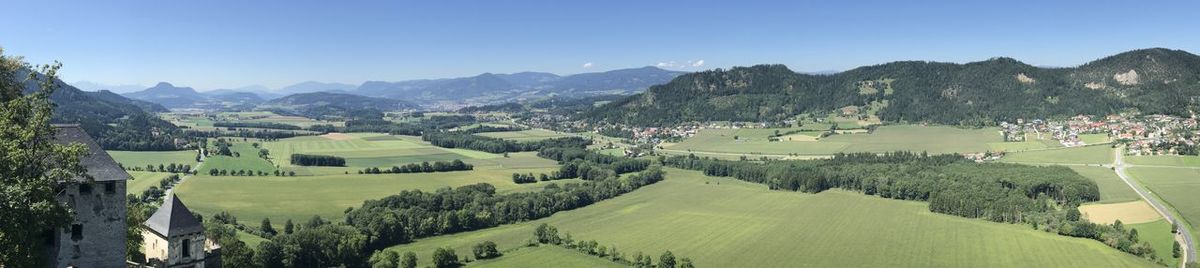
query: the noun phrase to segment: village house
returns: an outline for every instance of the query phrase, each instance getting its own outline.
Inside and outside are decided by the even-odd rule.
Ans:
[[[78,183],[69,184],[58,192],[56,198],[71,209],[74,218],[68,227],[54,231],[49,244],[48,264],[52,267],[126,267],[126,180],[132,178],[104,150],[77,125],[54,125],[57,131],[54,142],[60,144],[84,144],[88,149],[87,154],[80,158],[80,164],[86,168],[88,178],[74,178]]]
[[[220,258],[220,246],[205,238],[203,225],[182,202],[178,197],[172,194],[163,204],[143,225],[143,251],[146,257],[146,263],[154,267],[219,268],[221,263]]]

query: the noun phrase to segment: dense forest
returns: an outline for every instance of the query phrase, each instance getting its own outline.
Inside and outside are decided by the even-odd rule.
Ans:
[[[1126,252],[1147,258],[1155,258],[1153,248],[1119,223],[1111,225],[1091,223],[1081,217],[1077,208],[1081,203],[1098,201],[1100,197],[1098,186],[1092,181],[1063,166],[1049,166],[1045,167],[996,163],[975,163],[955,154],[934,156],[904,152],[880,154],[867,153],[837,154],[831,159],[796,161],[773,161],[761,162],[720,160],[687,156],[664,157],[662,161],[668,166],[701,171],[710,176],[725,176],[766,185],[771,189],[814,193],[837,188],[893,199],[927,201],[932,212],[1000,222],[1031,224],[1034,228],[1063,235],[1094,239]]]
[[[682,75],[669,83],[652,87],[644,93],[616,101],[578,114],[579,119],[622,123],[644,126],[668,125],[697,121],[728,121],[779,122],[804,113],[824,114],[843,107],[884,106],[876,113],[882,120],[892,122],[926,122],[970,126],[990,125],[1002,120],[1093,114],[1102,115],[1132,109],[1147,113],[1185,115],[1200,108],[1200,56],[1177,50],[1147,49],[1133,51],[1105,58],[1074,68],[1039,68],[1008,58],[995,58],[986,61],[962,64],[915,61],[896,62],[858,68],[830,75],[812,75],[793,72],[783,65],[763,65],[706,71]]]
[[[345,166],[345,159],[337,156],[321,155],[296,154],[292,154],[290,158],[290,163],[294,165],[307,166]]]
[[[399,166],[393,166],[389,168],[380,168],[376,167],[363,169],[359,171],[359,174],[388,174],[411,173],[426,173],[439,172],[460,171],[471,170],[475,167],[471,164],[467,164],[461,160],[457,159],[450,161],[436,161],[431,164],[430,162],[415,163],[411,163]]]
[[[457,132],[437,132],[427,131],[422,135],[422,139],[431,143],[432,145],[447,148],[461,148],[494,153],[520,152],[527,151],[536,151],[543,148],[562,147],[582,148],[591,144],[591,141],[576,137],[570,137],[554,138],[536,141],[524,142],[520,142],[476,135]]]

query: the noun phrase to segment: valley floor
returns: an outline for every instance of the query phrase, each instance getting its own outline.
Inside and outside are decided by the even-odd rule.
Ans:
[[[724,178],[708,177],[693,171],[669,169],[667,180],[623,196],[587,207],[560,213],[549,218],[477,231],[426,239],[390,248],[396,251],[418,253],[424,266],[435,247],[451,247],[461,254],[469,254],[471,245],[487,240],[496,242],[502,250],[520,247],[532,236],[534,227],[543,222],[557,226],[560,234],[571,233],[576,241],[595,240],[602,245],[616,246],[627,256],[639,251],[656,256],[667,249],[673,251],[677,257],[690,257],[701,267],[955,267],[1154,267],[1153,263],[1116,250],[1092,240],[1066,237],[1034,230],[1023,225],[997,223],[931,213],[923,202],[899,201],[835,190],[817,194],[809,194],[768,190],[765,186]]]

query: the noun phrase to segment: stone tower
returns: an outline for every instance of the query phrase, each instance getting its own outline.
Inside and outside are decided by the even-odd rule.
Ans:
[[[84,144],[88,149],[88,153],[79,160],[87,170],[87,175],[93,178],[90,182],[85,178],[73,178],[80,183],[70,184],[59,191],[56,197],[61,202],[71,208],[74,219],[68,227],[53,232],[49,252],[49,264],[53,267],[126,267],[126,181],[131,177],[106,152],[77,125],[53,125],[56,129],[55,144]]]

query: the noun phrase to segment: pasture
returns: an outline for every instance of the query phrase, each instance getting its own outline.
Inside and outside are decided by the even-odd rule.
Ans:
[[[742,154],[771,154],[828,155],[841,152],[883,152],[903,150],[919,152],[923,151],[935,154],[961,152],[983,152],[991,149],[989,144],[1001,142],[1001,136],[995,128],[965,129],[943,126],[898,125],[878,127],[873,133],[840,134],[818,139],[820,131],[805,131],[783,136],[780,141],[770,142],[767,138],[777,132],[784,134],[800,128],[774,129],[703,129],[695,136],[673,145],[667,146],[666,149],[687,151],[729,153]],[[809,137],[794,136],[801,135]]]
[[[1125,157],[1125,161],[1131,164],[1137,165],[1158,166],[1198,167],[1200,167],[1200,156],[1189,156],[1167,155],[1161,155],[1157,156],[1129,156]]]
[[[481,136],[517,141],[535,141],[553,138],[564,137],[568,136],[568,135],[544,129],[532,129],[528,130],[499,132],[487,132],[474,134]]]
[[[1062,148],[1009,153],[999,160],[1002,162],[1041,164],[1109,164],[1113,162],[1113,149],[1106,145],[1097,145],[1095,146],[1090,146]]]
[[[253,147],[253,143],[259,141],[244,141],[231,139],[230,151],[236,154],[232,156],[218,155],[213,155],[205,158],[205,162],[197,174],[209,174],[210,170],[230,170],[234,171],[243,170],[258,172],[272,173],[277,170],[276,166],[269,160],[259,156],[260,148]],[[209,141],[210,149],[215,151],[214,142]],[[271,157],[277,157],[272,153]]]
[[[470,171],[402,174],[347,174],[285,177],[265,176],[208,176],[203,174],[191,177],[175,188],[175,193],[189,204],[190,209],[208,216],[225,210],[246,222],[256,222],[267,216],[275,223],[282,223],[289,219],[301,221],[316,215],[336,221],[341,220],[346,208],[361,206],[364,200],[377,199],[408,190],[434,191],[440,188],[460,186],[479,183],[489,183],[496,187],[498,192],[511,192],[538,189],[550,183],[514,184],[510,175],[515,172],[549,173],[554,168],[508,169],[495,168]],[[578,180],[564,180],[557,183],[565,183]]]
[[[1139,181],[1152,193],[1164,201],[1182,216],[1183,220],[1189,223],[1193,231],[1200,227],[1200,193],[1200,173],[1200,169],[1184,168],[1135,167],[1127,169],[1129,175]]]
[[[765,186],[724,178],[705,177],[698,172],[669,169],[667,179],[634,192],[586,207],[558,213],[548,218],[471,232],[429,238],[389,248],[399,252],[411,251],[426,257],[437,247],[453,247],[458,252],[470,252],[471,245],[486,240],[494,241],[504,250],[522,246],[539,223],[547,223],[557,226],[560,234],[571,233],[576,241],[595,240],[604,245],[615,245],[627,256],[639,251],[655,255],[670,249],[678,257],[691,257],[699,267],[1111,267],[1155,267],[1152,263],[1114,249],[1093,240],[1066,237],[1035,230],[1023,225],[996,223],[928,212],[927,203],[885,199],[844,191],[830,191],[814,194],[767,190]],[[429,265],[429,258],[421,258],[421,265]]]
[[[1155,250],[1155,254],[1162,260],[1165,260],[1169,267],[1178,267],[1179,259],[1172,256],[1172,249],[1174,240],[1174,236],[1171,232],[1172,225],[1165,220],[1160,220],[1151,222],[1135,224],[1127,224],[1126,227],[1132,229],[1137,229],[1141,240],[1149,242]]]
[[[136,171],[130,171],[128,172],[133,178],[133,180],[127,181],[126,184],[126,194],[136,194],[140,196],[141,193],[153,186],[158,187],[161,180],[172,174],[173,173]]]
[[[173,163],[190,165],[195,167],[197,163],[196,160],[197,152],[193,150],[183,150],[181,151],[107,151],[110,156],[124,167],[144,167],[147,165],[152,165],[156,166],[161,164],[165,165]]]
[[[1079,174],[1092,180],[1098,185],[1100,192],[1100,203],[1114,203],[1141,200],[1140,196],[1122,180],[1116,174],[1112,169],[1103,167],[1085,166],[1068,166],[1073,170]]]

